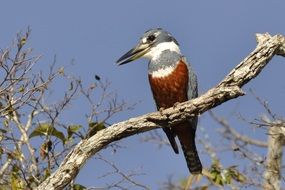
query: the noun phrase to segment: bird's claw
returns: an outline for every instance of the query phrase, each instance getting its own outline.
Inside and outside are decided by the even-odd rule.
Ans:
[[[173,104],[173,108],[176,108],[180,103],[181,102],[177,102]]]
[[[162,107],[158,109],[160,110],[159,111],[162,116],[163,114],[163,110],[166,109]]]

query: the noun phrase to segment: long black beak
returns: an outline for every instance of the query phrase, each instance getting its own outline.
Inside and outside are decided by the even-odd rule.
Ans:
[[[149,47],[149,45],[145,44],[138,44],[137,46],[133,48],[118,59],[117,62],[118,65],[122,65],[128,63],[137,59],[141,57],[148,51]]]

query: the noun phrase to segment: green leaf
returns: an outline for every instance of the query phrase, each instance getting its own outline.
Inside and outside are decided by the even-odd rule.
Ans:
[[[48,178],[51,174],[51,170],[48,168],[47,167],[44,171],[44,180]]]
[[[94,135],[99,131],[106,128],[104,124],[103,123],[91,122],[89,124],[89,128],[88,132],[87,137],[90,137]]]
[[[78,184],[74,184],[72,188],[72,190],[86,190],[87,188],[85,186]]]
[[[8,120],[4,120],[3,123],[4,127],[8,128],[9,124],[9,121]]]
[[[179,185],[180,183],[182,187],[186,187],[188,179],[186,178],[184,178],[180,180]]]
[[[20,41],[20,45],[23,46],[26,44],[26,37],[22,37]]]
[[[0,128],[0,132],[3,133],[7,133],[7,130],[3,129]]]
[[[20,37],[18,40],[18,45],[17,43],[18,49],[19,50],[25,45],[27,41],[26,37]]]
[[[238,182],[243,183],[247,181],[245,180],[247,180],[245,176],[237,170],[236,166],[232,166],[228,168],[229,174],[227,175],[229,175],[235,180]]]
[[[221,185],[223,186],[224,184],[223,185],[223,180],[221,175],[217,175],[215,181],[216,184]]]
[[[9,106],[5,109],[6,113],[4,114],[7,114],[11,117],[13,117],[13,113],[15,110],[10,103]]]
[[[210,173],[212,177],[212,179],[211,179],[216,185],[220,185],[223,186],[224,184],[223,178],[221,174],[221,167],[220,169],[219,164],[218,162],[214,162],[211,167],[210,169]]]
[[[12,172],[10,173],[11,183],[11,189],[14,190],[24,190],[24,183],[19,176],[19,170],[20,170],[18,166],[17,165],[13,165],[12,168]]]
[[[24,93],[25,91],[25,90],[24,86],[21,86],[18,90],[19,93]]]
[[[50,135],[55,137],[61,140],[63,143],[64,144],[66,139],[65,138],[64,134],[63,133],[59,131],[55,128],[49,123],[41,123],[43,124],[39,124],[39,126],[35,128],[35,129],[29,136],[29,138],[32,138],[38,136],[46,136]]]
[[[224,178],[225,184],[231,184],[232,182],[232,174],[231,176],[229,172],[225,172],[225,180]]]
[[[51,134],[51,135],[56,137],[61,140],[64,145],[65,143],[65,139],[66,141],[64,134],[63,133],[59,131],[54,128],[54,129]]]
[[[30,138],[37,136],[43,136],[41,135],[45,136],[49,135],[52,130],[53,130],[53,126],[52,128],[51,124],[47,123],[41,123],[43,124],[39,124],[39,126],[35,128],[35,130],[29,135],[29,139]]]
[[[10,189],[10,184],[2,184],[4,185],[0,184],[0,188],[1,190],[4,189]]]
[[[209,186],[201,186],[201,189],[199,190],[208,190]]]
[[[69,125],[67,130],[68,136],[67,138],[70,139],[74,133],[76,133],[81,127],[82,129],[82,125]]]
[[[12,173],[16,175],[18,175],[19,169],[19,168],[15,163],[12,167]]]
[[[4,133],[7,133],[7,130],[3,129],[0,128],[0,140],[1,142],[4,138]],[[1,150],[1,146],[0,148]]]

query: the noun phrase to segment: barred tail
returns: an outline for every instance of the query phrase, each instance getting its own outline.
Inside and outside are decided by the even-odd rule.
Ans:
[[[202,172],[202,165],[199,158],[196,148],[195,144],[191,145],[193,147],[186,146],[181,143],[182,144],[182,148],[184,155],[184,156],[186,160],[189,171],[193,174],[201,174]]]
[[[195,139],[196,126],[197,122],[194,121],[190,122],[190,121],[183,124],[180,125],[182,126],[172,127],[174,128],[177,135],[181,144],[182,149],[186,160],[189,171],[193,174],[198,174],[202,173],[202,165],[200,161],[198,153],[196,148]]]

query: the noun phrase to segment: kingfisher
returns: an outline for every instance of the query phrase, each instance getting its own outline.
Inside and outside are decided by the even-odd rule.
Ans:
[[[198,96],[198,89],[197,78],[191,67],[187,62],[185,57],[181,53],[177,40],[168,32],[160,28],[147,30],[140,39],[137,45],[118,59],[116,64],[122,65],[130,62],[142,57],[149,60],[148,69],[148,77],[152,93],[158,110],[168,108],[174,106],[178,103],[189,100]],[[197,116],[187,120],[187,121],[177,124],[177,126],[169,127],[166,126],[162,127],[175,153],[178,154],[179,150],[175,138],[177,136],[180,142],[189,171],[193,174],[200,174],[202,171],[202,165],[195,144],[195,135],[197,126],[198,118]]]

